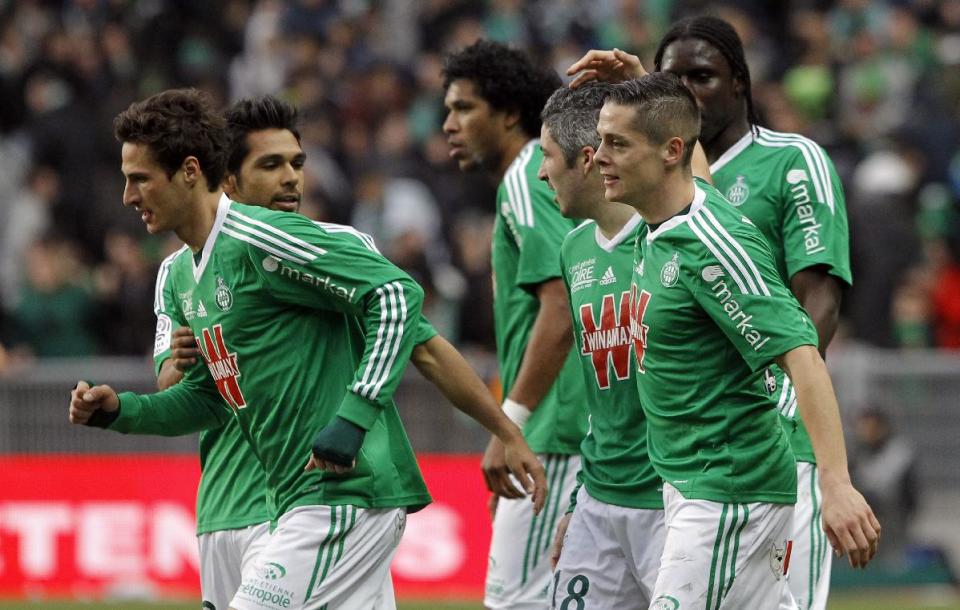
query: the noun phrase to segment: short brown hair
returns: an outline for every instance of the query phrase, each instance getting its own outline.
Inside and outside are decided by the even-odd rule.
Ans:
[[[187,156],[197,157],[209,191],[213,192],[219,189],[225,174],[227,157],[227,142],[226,121],[214,108],[211,98],[204,92],[192,88],[167,90],[139,102],[134,102],[114,119],[114,135],[119,142],[147,145],[160,165],[171,178],[181,166]]]
[[[679,137],[683,140],[685,148],[682,163],[684,167],[689,166],[693,150],[700,133],[700,114],[695,98],[677,76],[664,72],[654,72],[635,80],[626,81],[612,86],[606,100],[620,105],[635,107],[636,111],[634,127],[652,143],[659,145],[674,137]]]

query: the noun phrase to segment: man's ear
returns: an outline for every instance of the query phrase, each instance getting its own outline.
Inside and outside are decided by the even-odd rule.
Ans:
[[[188,156],[183,161],[180,169],[183,175],[183,180],[187,185],[192,187],[201,181],[203,177],[199,161],[195,156]]]
[[[503,121],[505,128],[509,131],[520,125],[520,112],[516,110],[506,110],[502,112],[503,117]]]
[[[578,157],[583,175],[586,176],[595,166],[595,158],[596,150],[591,146],[583,146]]]
[[[684,156],[685,146],[683,139],[677,136],[668,139],[661,148],[664,165],[668,168],[680,165]]]
[[[236,200],[235,196],[239,189],[238,180],[235,174],[230,173],[225,176],[222,185],[222,187],[226,195],[232,200]]]

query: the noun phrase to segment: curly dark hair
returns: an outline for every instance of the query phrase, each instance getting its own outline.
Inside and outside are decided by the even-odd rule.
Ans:
[[[214,192],[220,188],[226,169],[226,121],[214,108],[211,98],[205,93],[193,88],[168,90],[132,104],[125,110],[115,117],[113,124],[115,138],[122,143],[142,144],[148,146],[157,161],[170,178],[176,173],[187,156],[197,157],[209,191]]]
[[[480,96],[496,111],[519,111],[521,128],[529,137],[538,137],[541,125],[540,113],[546,101],[554,91],[563,84],[554,70],[541,68],[525,53],[496,42],[479,40],[462,50],[446,55],[442,72],[445,90],[454,80],[465,79],[473,82]]]
[[[286,130],[292,132],[299,144],[300,134],[297,128],[298,111],[294,106],[274,96],[267,95],[262,97],[242,99],[230,106],[224,113],[227,124],[228,146],[229,154],[226,167],[228,173],[239,174],[243,161],[249,152],[247,135],[252,132],[270,129]]]

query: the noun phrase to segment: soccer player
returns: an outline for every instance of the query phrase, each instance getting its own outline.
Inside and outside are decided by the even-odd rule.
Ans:
[[[678,75],[699,102],[702,119],[701,137],[715,185],[735,207],[758,227],[771,245],[778,273],[813,320],[817,330],[819,350],[823,357],[837,327],[843,289],[851,284],[848,227],[842,185],[826,152],[814,142],[797,134],[775,132],[759,126],[751,97],[750,76],[741,41],[733,28],[722,19],[706,16],[679,21],[665,34],[656,51],[654,68]],[[793,548],[788,586],[801,610],[825,610],[832,562],[821,521],[821,483],[809,436],[797,411],[796,390],[782,370],[773,365],[766,374],[769,391],[788,434],[797,463],[798,486],[792,538]],[[644,72],[637,57],[620,51],[593,51],[571,67],[571,73],[580,72],[577,83],[596,77],[607,80],[639,77]]]
[[[204,602],[224,609],[240,585],[243,567],[255,558],[269,531],[263,471],[234,419],[229,419],[222,428],[200,432],[202,474],[197,505],[201,587]],[[226,111],[229,147],[224,190],[232,200],[282,211],[297,212],[302,195],[304,156],[296,126],[296,109],[273,96],[241,100]],[[435,383],[451,402],[492,430],[502,434],[504,421],[497,422],[497,404],[460,354],[425,321],[421,319],[418,340],[411,359],[428,379]],[[176,301],[166,270],[176,257],[176,252],[162,265],[157,290],[157,331],[155,361],[159,368],[158,383],[161,390],[181,380],[182,372],[195,364],[200,355],[191,329],[185,326],[173,330],[172,308]],[[540,465],[518,437],[510,441],[507,430],[508,444],[521,447],[520,454],[536,480],[535,502],[543,503],[545,483]],[[327,224],[325,228],[342,232],[372,245],[369,237],[345,227]],[[139,427],[154,430],[150,418],[140,418]]]
[[[797,488],[795,462],[777,412],[771,408],[763,372],[774,360],[789,374],[821,469],[824,526],[837,552],[848,554],[853,567],[863,567],[875,554],[880,527],[866,502],[850,483],[838,409],[828,374],[816,347],[818,335],[809,317],[782,282],[769,247],[759,230],[715,189],[691,176],[690,154],[701,129],[696,99],[674,74],[655,73],[614,86],[601,111],[597,129],[602,142],[594,158],[604,179],[605,198],[633,206],[648,224],[647,234],[638,240],[630,307],[640,400],[647,416],[650,458],[663,481],[667,535],[651,608],[777,608],[783,594],[783,575],[791,556],[790,529]]]
[[[571,602],[589,608],[646,609],[650,606],[665,536],[661,479],[652,468],[647,451],[646,421],[637,394],[629,326],[629,301],[635,241],[647,228],[631,206],[605,201],[601,178],[593,159],[599,143],[595,126],[609,86],[589,85],[578,89],[560,88],[549,98],[542,112],[540,146],[544,155],[538,176],[549,183],[564,217],[588,219],[565,236],[559,262],[570,301],[576,350],[587,390],[590,429],[580,447],[582,465],[578,478],[582,483],[557,529],[552,560],[556,562],[550,608],[570,607]]]
[[[173,229],[187,244],[166,269],[178,300],[173,308],[201,340],[201,352],[209,370],[191,368],[182,382],[155,396],[118,395],[110,388],[79,383],[71,399],[71,421],[134,430],[144,418],[151,419],[159,433],[170,434],[219,426],[229,415],[222,402],[232,406],[242,434],[249,440],[266,473],[269,507],[278,524],[253,568],[244,571],[242,584],[230,605],[236,609],[271,607],[394,607],[388,564],[402,531],[406,512],[429,501],[390,396],[416,334],[420,293],[414,282],[354,236],[300,217],[232,203],[220,195],[225,140],[222,120],[210,111],[206,99],[194,91],[169,91],[132,106],[116,119],[115,130],[123,145],[123,170],[127,180],[124,204],[136,206],[151,233]]]
[[[552,532],[574,485],[579,466],[578,447],[586,431],[586,396],[576,354],[571,351],[572,336],[568,302],[557,258],[563,237],[575,224],[561,216],[548,186],[536,178],[542,155],[537,141],[540,131],[540,113],[546,100],[561,82],[554,72],[538,68],[526,55],[497,43],[482,40],[446,57],[443,73],[447,114],[443,127],[451,148],[449,153],[462,170],[482,170],[499,183],[492,248],[495,326],[499,367],[504,392],[503,411],[522,428],[529,445],[543,459],[550,485],[546,511],[536,516],[524,502],[502,497],[495,511],[484,602],[488,608],[543,609],[551,576],[548,558]],[[502,450],[493,438],[484,457],[486,473],[502,471]]]

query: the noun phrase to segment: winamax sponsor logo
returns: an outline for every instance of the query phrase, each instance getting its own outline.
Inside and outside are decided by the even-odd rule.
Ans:
[[[704,268],[701,273],[701,277],[708,283],[712,282],[711,291],[720,303],[725,313],[731,321],[735,323],[735,328],[754,350],[759,351],[771,337],[762,334],[754,328],[752,323],[753,315],[746,313],[733,294],[730,288],[724,279],[725,273],[720,265],[712,265]]]
[[[241,376],[236,352],[229,352],[224,339],[222,325],[217,323],[212,330],[207,328],[202,329],[202,341],[198,339],[198,346],[219,391],[224,400],[235,410],[245,408],[247,405],[238,381]]]
[[[801,226],[803,234],[805,253],[809,256],[820,253],[826,250],[820,239],[820,230],[822,226],[817,220],[809,192],[809,178],[805,169],[793,169],[786,173],[786,181],[790,186],[790,195],[793,208]]]
[[[615,294],[607,294],[602,297],[599,325],[596,318],[593,303],[582,304],[579,311],[582,328],[581,335],[581,356],[590,356],[595,374],[595,378],[600,389],[608,389],[610,385],[609,369],[611,363],[617,379],[622,381],[628,379],[630,374],[630,352],[632,345],[630,326],[630,291],[623,291],[619,299],[619,307],[615,302]]]

